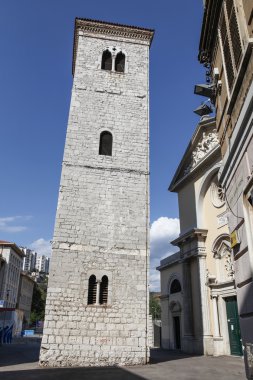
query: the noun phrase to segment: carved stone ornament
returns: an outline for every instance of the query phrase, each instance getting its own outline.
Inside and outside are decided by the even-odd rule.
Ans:
[[[221,186],[219,186],[214,180],[211,184],[210,191],[211,200],[214,207],[218,208],[222,207],[225,203],[225,199],[224,192]]]
[[[226,258],[225,264],[225,268],[227,272],[228,277],[232,279],[234,279],[234,273],[235,273],[234,269],[234,265],[232,260],[231,255],[230,253],[227,253]]]
[[[196,147],[193,151],[191,157],[190,164],[186,167],[184,171],[184,175],[188,174],[206,155],[216,147],[219,143],[216,131],[214,130],[212,131],[207,134],[203,131],[202,138],[199,142]]]
[[[169,308],[172,313],[179,312],[181,312],[182,308],[180,303],[177,301],[173,301],[169,304]]]

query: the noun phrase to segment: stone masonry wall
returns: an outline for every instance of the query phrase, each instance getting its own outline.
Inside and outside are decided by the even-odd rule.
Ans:
[[[149,186],[148,77],[149,46],[147,42],[119,37],[101,36],[92,36],[87,33],[79,36],[78,48],[60,188],[53,244],[53,252],[50,271],[44,330],[39,364],[46,366],[75,366],[144,364],[148,361],[147,318],[148,310],[147,279],[149,254],[148,238],[149,218]],[[107,275],[109,280],[108,305],[87,305],[88,289],[88,279],[91,274],[98,276]],[[114,46],[126,53],[126,73],[119,73],[101,70],[101,62],[102,52],[109,46]],[[98,154],[100,132],[107,129],[113,134],[113,147],[112,156],[102,156]]]

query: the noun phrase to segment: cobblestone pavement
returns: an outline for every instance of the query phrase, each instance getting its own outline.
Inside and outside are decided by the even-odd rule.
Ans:
[[[73,368],[60,368],[42,369],[38,367],[39,342],[30,340],[25,343],[14,343],[10,345],[4,345],[0,347],[0,378],[4,380],[90,380],[183,380],[245,380],[244,365],[242,358],[236,357],[216,357],[190,356],[170,351],[152,350],[152,360],[151,364],[145,366],[127,367]]]

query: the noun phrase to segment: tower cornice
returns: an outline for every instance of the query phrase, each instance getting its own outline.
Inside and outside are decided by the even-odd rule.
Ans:
[[[134,40],[144,41],[148,42],[149,46],[151,45],[154,34],[154,30],[152,29],[143,28],[134,26],[130,26],[122,24],[112,23],[96,20],[87,19],[81,18],[76,18],[75,23],[74,40],[73,51],[72,74],[74,75],[75,64],[78,44],[79,31],[86,33],[98,35],[99,34],[106,36],[127,38]]]

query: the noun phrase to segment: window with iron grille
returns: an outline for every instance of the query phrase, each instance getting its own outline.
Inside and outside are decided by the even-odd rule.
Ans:
[[[112,156],[112,148],[113,138],[111,133],[107,131],[105,131],[100,134],[99,155],[103,155]]]
[[[109,50],[105,50],[103,53],[102,58],[101,68],[104,70],[110,70],[108,71],[112,70],[112,55],[110,51]]]
[[[234,0],[226,0],[223,5],[219,23],[219,28],[221,39],[223,53],[224,59],[224,64],[226,71],[228,83],[229,90],[231,90],[233,86],[236,75],[241,61],[242,55],[242,45],[237,18],[235,5],[234,4]]]
[[[121,52],[119,52],[116,57],[115,62],[115,71],[120,72],[124,72],[125,68],[125,55]]]
[[[95,275],[91,275],[89,279],[88,288],[88,305],[96,304],[96,300],[97,286],[96,277]]]
[[[104,275],[100,284],[100,296],[99,303],[102,304],[107,304],[108,296],[108,277],[105,275]]]

